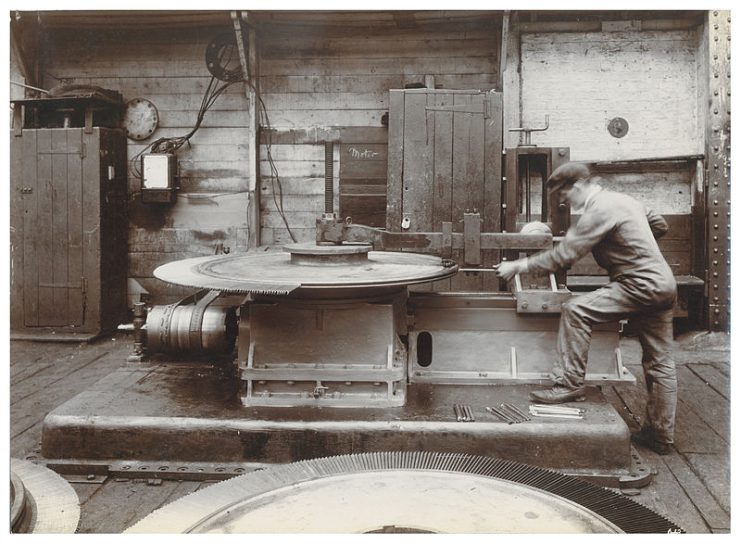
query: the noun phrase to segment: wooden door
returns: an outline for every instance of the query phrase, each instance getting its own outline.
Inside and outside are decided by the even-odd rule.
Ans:
[[[82,326],[84,320],[84,294],[82,233],[83,202],[82,185],[82,130],[46,129],[24,131],[22,137],[22,162],[20,182],[22,221],[22,253],[15,252],[22,260],[18,273],[22,274],[23,326],[30,327]]]
[[[482,233],[501,231],[502,96],[494,92],[415,89],[390,92],[389,157],[389,186],[387,212],[387,228],[394,231],[411,232],[443,232],[443,222],[451,222],[453,232],[463,232],[463,216],[465,212],[480,212]],[[498,290],[498,282],[491,272],[460,273],[450,280],[443,280],[432,285],[436,291],[465,291]],[[499,251],[482,251],[482,268],[489,268],[499,260]],[[463,250],[454,250],[453,259],[464,265]]]

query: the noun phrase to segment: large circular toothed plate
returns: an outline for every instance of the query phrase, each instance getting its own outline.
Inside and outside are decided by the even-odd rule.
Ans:
[[[225,481],[187,496],[154,512],[129,529],[129,533],[359,533],[382,532],[483,533],[599,533],[680,531],[679,527],[645,507],[617,493],[560,473],[509,461],[479,456],[425,452],[380,452],[308,460],[259,471]]]
[[[11,522],[13,532],[50,534],[51,533],[75,533],[80,517],[80,509],[78,496],[70,484],[56,473],[45,467],[25,460],[11,459]]]
[[[322,246],[305,245],[303,253],[298,253],[295,245],[285,252],[232,254],[224,256],[199,257],[172,262],[158,267],[154,272],[155,277],[170,283],[194,288],[218,290],[231,293],[266,292],[286,294],[296,289],[361,288],[401,286],[432,281],[448,277],[456,273],[458,266],[448,266],[439,257],[412,253],[338,250],[336,262],[324,260],[326,250],[317,250],[311,255],[309,248],[317,248]],[[309,256],[317,259],[316,263],[306,262]]]

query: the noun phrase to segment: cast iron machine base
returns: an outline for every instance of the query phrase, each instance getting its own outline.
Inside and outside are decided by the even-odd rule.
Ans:
[[[548,382],[559,317],[552,305],[534,304],[523,312],[517,296],[506,293],[408,293],[407,285],[446,278],[457,272],[457,265],[435,256],[401,252],[370,251],[369,245],[288,245],[286,251],[198,258],[167,264],[154,272],[165,281],[213,292],[246,295],[239,311],[236,361],[218,364],[206,362],[132,362],[50,413],[43,424],[42,455],[58,471],[177,478],[226,477],[273,464],[325,456],[380,451],[431,451],[491,456],[557,470],[615,487],[639,487],[650,482],[650,471],[631,447],[628,427],[600,391],[599,386],[634,381],[619,357],[617,325],[595,330],[590,357],[589,391],[583,419],[536,418],[513,425],[495,418],[486,408],[508,403],[527,413],[529,391]],[[181,338],[179,345],[203,344],[204,335],[187,327],[207,312],[207,305],[196,313],[198,296],[193,309],[175,308],[190,319],[157,321],[161,338]],[[476,421],[457,421],[454,405],[467,405]],[[223,311],[212,323],[229,325]],[[533,313],[532,306],[548,308]]]

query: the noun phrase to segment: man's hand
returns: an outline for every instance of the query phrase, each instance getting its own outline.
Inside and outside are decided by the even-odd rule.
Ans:
[[[517,274],[527,271],[525,258],[510,262],[505,261],[493,266],[498,276],[508,281],[512,279]]]

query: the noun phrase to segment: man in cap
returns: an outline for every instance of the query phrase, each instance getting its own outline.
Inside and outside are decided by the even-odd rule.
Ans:
[[[598,264],[609,272],[610,282],[604,287],[572,298],[563,304],[557,342],[558,358],[553,369],[554,383],[553,388],[531,392],[530,399],[543,403],[559,403],[584,400],[584,380],[592,329],[595,324],[615,321],[628,317],[637,330],[643,353],[642,362],[648,391],[647,418],[636,440],[661,454],[668,453],[673,440],[677,391],[676,370],[670,352],[673,340],[672,321],[676,292],[676,284],[673,273],[660,252],[656,240],[669,229],[665,220],[629,196],[602,189],[598,178],[582,163],[571,162],[558,167],[547,180],[548,191],[558,191],[560,201],[568,200],[574,210],[581,208],[582,214],[577,223],[570,228],[561,242],[553,248],[519,260],[501,263],[495,267],[500,277],[510,281],[518,272],[552,272],[569,267],[590,251]]]

